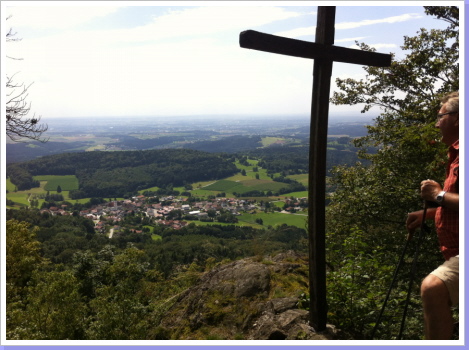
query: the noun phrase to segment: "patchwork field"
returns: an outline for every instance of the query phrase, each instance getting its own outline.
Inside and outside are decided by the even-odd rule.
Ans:
[[[243,165],[236,161],[236,166],[241,170],[245,170],[246,176],[239,173],[233,176],[217,181],[211,181],[199,182],[191,184],[193,189],[190,192],[192,196],[204,198],[218,195],[223,192],[226,197],[235,197],[233,193],[241,194],[253,191],[267,192],[268,191],[276,192],[287,186],[287,184],[273,181],[262,168],[254,169],[258,163],[256,160],[248,159],[249,166]],[[44,201],[47,191],[51,194],[57,193],[59,185],[64,199],[72,203],[87,203],[91,198],[86,198],[78,200],[71,200],[68,192],[79,188],[78,178],[72,175],[63,176],[43,175],[41,176],[35,176],[34,179],[40,181],[40,187],[25,191],[15,191],[15,186],[9,179],[6,181],[7,195],[7,199],[13,201],[15,207],[24,206],[29,206],[33,200],[38,203],[39,208]],[[271,213],[267,214],[262,212],[255,214],[243,214],[239,219],[239,225],[261,226],[254,220],[262,218],[264,226],[273,226],[284,223],[291,224],[300,227],[304,227],[305,218],[300,215],[291,215],[279,213]],[[280,196],[270,197],[248,197],[260,201],[270,200],[274,202],[283,198],[292,196],[297,197],[307,197],[308,191],[287,193]],[[308,174],[303,174],[299,175],[293,175],[288,177],[306,185],[308,181]],[[154,187],[146,189],[140,190],[140,194],[146,191],[156,191],[159,187]],[[181,192],[187,191],[182,186],[174,189]],[[281,200],[278,205],[283,207],[283,203]],[[256,174],[260,176],[256,180]]]
[[[78,179],[73,175],[58,176],[52,175],[42,175],[32,177],[40,182],[40,186],[38,187],[23,191],[15,191],[16,187],[8,178],[6,182],[6,189],[8,192],[6,195],[7,200],[13,201],[15,205],[9,207],[30,206],[30,201],[37,200],[39,208],[41,206],[48,192],[51,194],[57,193],[58,186],[60,186],[62,190],[61,194],[64,198],[64,200],[74,203],[87,203],[91,198],[85,198],[77,200],[71,200],[69,196],[69,191],[79,188]]]

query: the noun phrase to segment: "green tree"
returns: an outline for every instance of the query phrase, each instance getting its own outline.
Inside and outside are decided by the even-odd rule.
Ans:
[[[71,271],[36,271],[34,275],[25,301],[26,306],[19,322],[19,326],[13,333],[21,339],[47,339],[51,340],[70,339],[83,339],[86,322],[85,305],[82,301],[78,291],[77,280],[73,275]]]
[[[148,270],[148,264],[144,262],[145,253],[137,248],[130,246],[122,253],[114,256],[105,269],[106,280],[101,280],[101,284],[95,289],[96,297],[89,304],[94,315],[93,320],[87,332],[88,339],[146,339],[146,334],[148,327],[148,321],[146,317],[149,313],[149,300],[144,288],[145,282],[145,277]]]
[[[31,278],[33,273],[47,262],[40,254],[41,247],[40,243],[36,240],[36,232],[39,230],[35,228],[31,229],[29,223],[12,219],[6,222],[6,275],[7,279],[6,288],[7,303],[13,303],[22,298],[24,290]]]
[[[459,12],[457,7],[425,7],[425,13],[448,22],[448,27],[444,29],[421,29],[414,37],[404,37],[403,49],[408,54],[401,60],[394,59],[391,66],[386,68],[365,67],[366,80],[336,79],[339,91],[333,94],[331,101],[338,105],[362,105],[362,114],[377,106],[382,111],[373,125],[368,127],[368,135],[354,140],[354,145],[360,148],[360,157],[366,160],[368,165],[359,163],[352,167],[338,167],[334,169],[332,182],[337,188],[327,209],[328,221],[328,249],[331,254],[329,260],[336,272],[350,267],[341,255],[331,253],[341,250],[352,232],[359,232],[364,253],[377,262],[376,276],[369,275],[370,281],[382,274],[379,270],[393,266],[406,237],[405,222],[407,213],[423,206],[418,192],[421,180],[431,178],[441,182],[444,178],[445,147],[434,140],[440,136],[435,126],[440,97],[459,88]],[[436,246],[435,233],[426,239],[422,248],[426,263],[420,274],[428,273],[429,266],[437,266],[441,257]],[[362,288],[354,291],[364,297],[368,289]],[[363,50],[375,51],[364,44],[359,44]],[[343,305],[335,304],[334,307],[346,312]],[[370,330],[363,326],[362,335]],[[386,293],[377,288],[374,293]],[[372,303],[363,307],[373,308]]]
[[[386,68],[364,67],[367,74],[366,80],[340,79],[336,80],[341,91],[333,94],[332,102],[336,104],[363,104],[363,113],[376,106],[380,107],[382,112],[375,120],[375,125],[368,127],[368,136],[356,139],[354,143],[361,149],[360,156],[371,162],[370,166],[341,167],[335,169],[334,183],[338,186],[333,198],[331,207],[335,213],[341,212],[345,220],[375,227],[383,226],[383,222],[395,225],[401,231],[406,212],[422,205],[418,194],[419,184],[422,179],[430,178],[441,181],[444,177],[445,147],[433,141],[439,137],[439,133],[435,126],[437,112],[439,108],[439,97],[459,88],[458,47],[458,12],[456,7],[426,7],[426,13],[430,15],[441,16],[451,24],[445,30],[421,29],[417,36],[404,38],[404,44],[402,48],[408,52],[407,56],[401,60],[394,60],[391,66]],[[378,148],[377,152],[371,153],[367,152],[371,147]],[[362,49],[371,50],[366,45],[362,44]]]

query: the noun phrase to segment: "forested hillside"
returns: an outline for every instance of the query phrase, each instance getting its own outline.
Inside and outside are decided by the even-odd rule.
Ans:
[[[119,152],[92,152],[60,154],[41,158],[23,163],[8,165],[6,174],[19,189],[25,189],[37,186],[31,178],[35,175],[76,175],[79,181],[79,189],[69,194],[73,199],[89,197],[120,197],[138,190],[154,186],[165,187],[170,185],[181,186],[186,183],[223,178],[235,174],[238,170],[233,163],[217,155],[191,150],[181,150],[170,149],[166,150],[133,151]]]
[[[280,173],[284,176],[288,175],[309,173],[309,144],[303,144],[288,146],[273,146],[249,151],[244,153],[251,158],[259,159],[258,165],[268,170],[270,174]],[[352,138],[345,137],[341,144],[340,139],[330,138],[328,144],[328,148],[326,158],[326,165],[328,173],[336,166],[340,165],[347,166],[352,165],[359,160],[357,153],[359,150],[351,145]]]
[[[299,174],[307,174],[309,170],[308,162],[309,146],[303,143],[283,146],[272,146],[256,149],[255,145],[260,142],[260,137],[235,137],[227,139],[226,148],[231,150],[244,148],[251,149],[229,155],[213,151],[218,149],[219,141],[203,141],[201,149],[211,150],[212,153],[188,149],[170,149],[160,150],[105,152],[100,151],[69,153],[48,156],[21,163],[8,164],[7,175],[19,191],[40,186],[32,177],[38,175],[76,175],[79,182],[79,189],[69,193],[72,199],[92,197],[124,197],[143,189],[155,186],[162,187],[182,186],[193,182],[223,179],[241,171],[234,164],[236,159],[243,160],[246,166],[246,158],[256,159],[259,167],[265,169],[270,177],[276,181],[285,182],[284,176]],[[338,165],[352,165],[358,160],[357,151],[351,144],[351,137],[330,138],[327,156],[327,171]],[[251,144],[245,141],[252,140]]]

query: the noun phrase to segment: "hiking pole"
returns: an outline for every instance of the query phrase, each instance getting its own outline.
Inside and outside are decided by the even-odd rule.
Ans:
[[[381,309],[374,327],[371,334],[371,339],[373,339],[376,331],[379,325],[391,292],[397,278],[398,272],[402,265],[408,245],[412,238],[412,234],[408,233],[406,241],[397,266],[394,272],[392,281]],[[424,210],[422,218],[421,231],[427,228],[425,224],[424,224],[426,216],[427,207],[427,203],[425,200],[424,206]],[[398,339],[400,339],[407,311],[408,300],[407,299],[403,319],[401,324],[401,328]],[[419,244],[421,240],[422,233],[420,234],[419,239]],[[407,298],[409,300],[409,293]],[[414,261],[416,260],[414,257]],[[410,291],[410,285],[409,288]]]
[[[408,288],[406,301],[404,309],[403,317],[401,323],[399,334],[397,339],[400,340],[402,336],[403,331],[409,303],[413,280],[415,275],[417,264],[417,260],[420,249],[421,244],[423,240],[424,234],[425,231],[429,231],[429,228],[426,226],[425,221],[428,205],[427,201],[424,201],[424,207],[421,226],[417,244],[412,264],[411,271]]]
[[[402,252],[398,263],[396,267],[394,272],[392,281],[389,288],[387,292],[387,294],[376,322],[371,334],[371,339],[373,339],[376,331],[379,325],[387,303],[394,284],[397,278],[398,272],[399,271],[405,256],[406,251],[409,243],[411,241],[412,235],[411,233],[408,233],[406,241]]]

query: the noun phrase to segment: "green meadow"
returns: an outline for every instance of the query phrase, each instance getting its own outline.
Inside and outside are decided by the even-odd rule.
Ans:
[[[59,185],[61,189],[65,191],[77,190],[79,187],[78,178],[74,175],[64,175],[60,176],[54,175],[41,175],[39,176],[34,176],[33,178],[41,182],[45,181],[44,190],[47,191],[57,191]]]
[[[253,226],[258,227],[262,227],[257,222],[256,224],[256,219],[262,219],[262,226],[264,227],[270,226],[275,227],[280,225],[285,224],[305,229],[308,216],[301,214],[289,214],[274,212],[265,213],[263,212],[258,212],[254,214],[245,213],[237,217],[240,223],[244,223]]]
[[[227,196],[231,196],[235,193],[242,194],[247,192],[256,190],[259,191],[277,191],[282,188],[286,186],[285,184],[272,181],[273,180],[266,180],[248,179],[250,180],[239,181],[225,180],[221,180],[202,188],[206,191],[215,191],[218,193],[223,192],[227,194]]]
[[[233,225],[240,226],[250,226],[256,228],[264,228],[270,226],[274,227],[279,226],[285,224],[305,229],[307,221],[307,216],[303,214],[290,214],[275,212],[271,212],[267,213],[263,212],[258,212],[253,214],[245,213],[238,216],[237,215],[238,223]],[[228,226],[233,224],[224,223],[212,222],[190,221],[197,225],[203,226],[210,225],[217,225]],[[262,225],[255,221],[261,218],[262,222]]]

